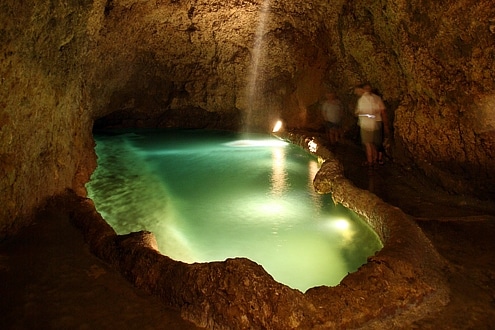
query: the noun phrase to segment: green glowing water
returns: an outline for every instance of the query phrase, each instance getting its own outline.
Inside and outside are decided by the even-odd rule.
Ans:
[[[317,159],[300,148],[265,135],[244,135],[228,132],[188,130],[167,130],[163,131],[137,131],[95,135],[98,167],[87,186],[89,195],[94,201],[98,211],[119,234],[148,229],[155,234],[161,252],[174,259],[190,263],[196,262],[219,261],[234,257],[246,257],[260,264],[278,281],[303,291],[318,285],[337,285],[348,272],[353,272],[383,246],[376,234],[354,213],[340,205],[334,205],[330,196],[315,194],[312,181],[318,169]]]

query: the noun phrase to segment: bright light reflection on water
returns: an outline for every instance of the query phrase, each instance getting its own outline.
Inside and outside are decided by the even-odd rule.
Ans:
[[[304,291],[311,287],[322,285],[336,286],[348,272],[353,272],[382,246],[376,234],[355,214],[340,205],[335,206],[328,195],[322,196],[314,193],[312,181],[318,169],[318,164],[315,158],[298,147],[264,135],[241,135],[229,132],[185,130],[168,130],[164,131],[137,131],[95,135],[98,167],[87,186],[89,195],[94,201],[98,211],[119,234],[148,229],[155,234],[161,252],[174,259],[190,263],[195,262],[221,261],[233,257],[246,257],[262,265],[277,281]]]

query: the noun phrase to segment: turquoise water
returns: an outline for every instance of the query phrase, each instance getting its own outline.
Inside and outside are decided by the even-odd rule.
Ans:
[[[144,229],[155,233],[161,253],[175,259],[190,263],[197,262],[219,261],[235,257],[246,257],[260,264],[278,281],[303,291],[311,287],[322,285],[336,286],[348,272],[353,272],[382,247],[379,237],[356,214],[340,205],[334,205],[329,195],[319,195],[313,191],[312,181],[319,167],[317,159],[297,146],[283,142],[267,135],[198,130],[168,130],[158,131],[136,130],[95,135],[98,166],[87,186],[89,197],[93,199],[97,209],[119,235]]]

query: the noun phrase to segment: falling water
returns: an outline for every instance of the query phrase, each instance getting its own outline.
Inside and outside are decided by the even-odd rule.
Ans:
[[[260,11],[259,21],[256,29],[252,54],[252,59],[247,82],[247,107],[246,125],[248,128],[253,124],[253,120],[252,116],[253,112],[253,107],[258,104],[257,100],[260,90],[259,80],[261,72],[260,65],[264,59],[263,48],[263,37],[266,31],[266,27],[270,12],[270,0],[263,0],[263,2]]]

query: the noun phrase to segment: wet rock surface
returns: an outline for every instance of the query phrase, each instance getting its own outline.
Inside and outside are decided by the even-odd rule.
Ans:
[[[406,168],[393,163],[389,157],[384,166],[370,172],[359,165],[365,160],[364,152],[360,146],[348,140],[342,143],[329,147],[344,166],[345,175],[358,187],[372,192],[388,203],[401,208],[422,230],[442,257],[446,261],[445,276],[450,291],[448,304],[437,311],[426,312],[422,319],[413,322],[412,327],[424,329],[444,328],[455,329],[492,329],[491,319],[495,318],[495,240],[495,205],[492,200],[480,200],[471,196],[451,194],[440,188],[413,166]],[[313,134],[325,144],[325,139],[317,134]]]
[[[398,228],[390,228],[385,248],[358,271],[349,275],[339,286],[332,288],[324,286],[308,290],[305,294],[276,282],[258,264],[246,259],[231,259],[226,261],[203,264],[186,264],[174,261],[160,254],[150,245],[146,246],[145,241],[149,241],[149,233],[137,233],[117,237],[96,212],[89,201],[76,198],[71,204],[74,208],[71,218],[82,231],[94,253],[112,265],[137,287],[161,298],[164,303],[180,310],[182,316],[200,326],[224,329],[237,328],[264,329],[348,327],[389,328],[395,323],[406,325],[419,318],[425,310],[433,311],[448,302],[448,291],[442,277],[444,264],[419,231],[411,222]],[[400,210],[394,218],[401,219]],[[402,218],[406,223],[410,220]]]
[[[357,98],[351,93],[354,86],[365,81],[369,82],[385,100],[393,126],[393,143],[390,150],[403,165],[413,164],[432,180],[453,192],[494,196],[495,171],[494,72],[495,43],[491,27],[495,18],[495,7],[490,0],[476,1],[472,0],[448,1],[441,5],[401,0],[370,3],[366,1],[271,1],[267,7],[263,1],[227,1],[219,5],[210,1],[176,2],[171,4],[136,1],[114,1],[101,20],[98,32],[93,36],[99,45],[90,51],[92,64],[87,74],[90,82],[104,82],[91,90],[95,104],[95,115],[101,125],[147,126],[246,127],[270,129],[279,117],[292,129],[316,129],[321,123],[317,108],[324,90],[333,89],[344,104],[344,127],[355,127],[354,111]]]
[[[453,298],[441,312],[414,322],[422,327],[456,324],[485,328],[493,306],[493,263],[479,251],[493,251],[493,246],[479,230],[492,234],[493,213],[485,200],[493,200],[495,136],[494,131],[494,27],[495,7],[491,0],[449,1],[439,4],[416,1],[339,1],[312,3],[292,1],[272,1],[270,10],[261,8],[262,1],[191,2],[177,1],[98,0],[62,3],[6,0],[1,4],[0,19],[3,23],[1,36],[0,139],[0,240],[9,237],[34,221],[35,210],[52,196],[62,194],[68,187],[84,197],[84,185],[96,165],[91,131],[94,120],[106,118],[108,124],[144,127],[153,126],[235,128],[242,124],[269,126],[270,120],[280,117],[292,128],[313,129],[322,123],[315,110],[324,87],[335,89],[346,107],[345,127],[354,128],[354,96],[349,91],[354,85],[367,79],[382,94],[394,124],[390,154],[401,167],[386,166],[370,176],[347,150],[337,153],[346,164],[344,173],[356,187],[373,191],[381,200],[359,193],[349,196],[362,211],[369,202],[382,213],[384,201],[401,209],[393,217],[407,217],[407,225],[416,233],[405,243],[420,247],[425,238],[417,231],[419,225],[449,267],[443,268]],[[314,290],[305,315],[279,311],[291,324],[331,326],[339,323],[357,327],[371,315],[394,315],[405,305],[419,301],[430,288],[437,289],[428,275],[395,257],[370,263],[370,275],[381,269],[384,274],[399,272],[407,278],[422,278],[401,292],[392,292],[381,301],[399,301],[392,309],[372,308],[374,300],[351,302],[359,307],[356,318],[337,300],[337,321],[329,321],[327,311],[312,311],[324,289]],[[131,272],[115,251],[117,245],[123,251],[130,249],[104,225],[92,224],[85,233],[92,249],[136,283],[156,283]],[[183,297],[168,304],[181,307],[186,316],[202,324],[246,324],[235,319],[236,311],[222,318],[216,314],[228,303],[218,297],[214,309],[206,299],[201,313],[190,303],[191,297]],[[337,200],[346,203],[347,179],[335,172],[339,165],[327,163],[317,189],[335,191]],[[383,219],[367,208],[365,214],[383,236],[393,240],[401,225],[381,226]],[[249,91],[255,43],[261,46],[265,60]],[[262,11],[271,15],[264,32],[255,37]],[[252,321],[262,325],[275,309],[270,303],[264,317]],[[438,256],[424,260],[405,254],[425,266]],[[462,194],[476,194],[486,202],[479,202]],[[213,308],[217,322],[209,318],[207,308]],[[446,188],[449,193],[431,188],[431,183]],[[469,253],[459,250],[460,241]],[[358,282],[356,274],[346,280]],[[189,272],[207,272],[200,267]],[[380,281],[376,289],[385,290]]]
[[[23,324],[97,324],[99,328],[126,321],[122,328],[136,328],[141,327],[160,328],[160,322],[178,329],[194,329],[193,325],[176,318],[180,315],[202,326],[221,328],[351,328],[361,327],[381,329],[390,328],[416,328],[489,329],[494,315],[494,229],[493,210],[488,203],[467,199],[462,203],[456,202],[460,197],[446,194],[412,174],[404,176],[391,162],[372,173],[378,178],[374,186],[376,195],[386,191],[393,198],[393,205],[414,211],[411,200],[418,202],[416,212],[406,216],[415,219],[406,225],[422,229],[401,242],[392,242],[389,249],[370,259],[369,263],[334,288],[320,287],[311,289],[305,294],[277,283],[258,265],[246,259],[229,260],[221,263],[188,265],[174,262],[156,252],[152,235],[145,232],[119,236],[98,216],[91,203],[72,194],[56,199],[50,212],[40,215],[39,222],[21,235],[0,245],[1,256],[2,296],[9,297],[1,322],[8,327],[20,323],[18,318],[22,314]],[[358,165],[364,157],[358,146],[346,142],[332,149],[343,163],[328,163],[351,174],[348,179],[341,175],[335,180],[349,180],[353,185],[369,187],[369,173]],[[87,246],[82,243],[83,235],[86,239],[92,252],[98,255],[106,264],[90,256]],[[140,305],[124,316],[114,308],[128,310],[136,302]],[[363,198],[381,208],[381,202],[371,195]],[[385,225],[381,232],[392,241],[394,236]],[[68,225],[70,220],[82,228],[82,235]],[[118,273],[141,290],[135,292]],[[108,290],[120,297],[108,296]],[[101,289],[106,296],[99,300]]]
[[[29,1],[21,6],[16,0],[7,0],[2,3],[0,19],[3,23],[0,47],[1,61],[0,168],[1,182],[0,237],[11,235],[32,220],[33,211],[48,198],[70,188],[84,196],[84,185],[96,165],[91,130],[94,124],[134,127],[243,128],[247,126],[265,130],[271,128],[275,119],[282,118],[288,126],[298,129],[315,129],[322,124],[316,110],[324,89],[334,89],[345,105],[344,127],[354,127],[356,120],[352,115],[356,100],[351,91],[353,86],[367,80],[382,94],[393,122],[393,143],[391,150],[395,160],[406,166],[413,164],[432,180],[456,193],[470,193],[493,197],[495,178],[494,89],[494,30],[495,8],[491,0],[448,1],[441,5],[406,0],[377,2],[361,1],[270,1],[269,9],[262,1],[174,1],[104,0],[58,3]]]
[[[275,329],[298,328],[352,327],[389,328],[396,324],[406,325],[420,318],[427,311],[432,312],[449,302],[448,291],[444,278],[445,262],[436,252],[418,227],[399,209],[386,204],[374,195],[354,187],[341,173],[342,166],[334,173],[325,165],[336,161],[328,158],[319,174],[329,183],[334,199],[353,209],[366,218],[384,240],[385,247],[356,272],[348,275],[337,287],[317,287],[302,293],[277,282],[257,264],[246,259],[237,259],[204,264],[187,264],[174,261],[156,251],[149,233],[142,232],[118,237],[95,210],[90,201],[73,196],[71,217],[74,223],[81,229],[93,252],[114,267],[137,287],[161,298],[164,303],[180,310],[182,316],[200,326],[211,328],[270,328]],[[295,140],[304,141],[304,137],[295,136]]]
[[[0,243],[0,328],[7,329],[197,329],[193,324],[182,319],[177,311],[165,306],[159,299],[135,288],[117,272],[91,253],[80,232],[70,223],[69,214],[65,211],[66,202],[59,201],[38,214],[35,223],[23,229],[21,234]]]

